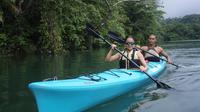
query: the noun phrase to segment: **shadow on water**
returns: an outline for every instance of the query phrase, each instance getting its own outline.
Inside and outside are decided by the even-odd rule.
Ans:
[[[55,75],[62,79],[70,78],[92,72],[98,72],[117,67],[117,63],[108,63],[104,62],[105,52],[106,54],[107,50],[99,50],[92,52],[77,52],[66,55],[58,56],[40,56],[36,55],[20,56],[16,56],[10,57],[0,56],[0,112],[37,112],[36,104],[34,98],[30,92],[27,87],[30,82],[39,81],[43,80],[43,79],[55,76]],[[164,45],[170,55],[175,63],[185,66],[176,70],[174,66],[168,65],[167,69],[160,78],[161,81],[166,83],[171,86],[176,88],[176,90],[170,90],[156,89],[155,85],[150,85],[147,87],[139,88],[138,90],[132,91],[105,103],[101,104],[86,111],[87,112],[159,112],[163,111],[178,112],[186,112],[190,111],[195,112],[200,112],[200,106],[199,108],[200,100],[200,70],[199,72],[200,66],[200,42],[189,43],[185,43],[171,43]]]
[[[148,101],[151,101],[158,100],[158,99],[166,97],[168,95],[163,91],[167,91],[165,90],[159,89],[155,90],[156,86],[154,86],[150,85],[152,86],[142,88],[138,88],[138,90],[134,90],[127,93],[114,99],[103,104],[101,104],[97,106],[87,110],[86,112],[133,112],[143,104]]]
[[[170,91],[169,90],[161,89],[157,89],[156,84],[152,83],[151,84],[143,86],[142,88],[139,88],[135,90],[133,90],[121,96],[114,99],[103,104],[98,105],[90,109],[86,110],[86,112],[135,112],[135,109],[139,108],[140,106],[146,102],[151,101],[157,100],[163,98],[167,96],[167,95],[166,91]],[[164,71],[163,74],[165,74],[168,72]]]

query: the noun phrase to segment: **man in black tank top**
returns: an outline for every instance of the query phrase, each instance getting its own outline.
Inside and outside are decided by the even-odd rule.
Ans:
[[[139,65],[141,65],[140,68],[140,70],[145,71],[147,70],[147,65],[142,54],[141,53],[141,52],[135,49],[135,41],[133,37],[129,36],[128,38],[127,36],[125,43],[125,47],[124,51],[121,52],[126,56],[131,60],[132,60]],[[107,55],[105,59],[107,61],[114,61],[118,60],[119,62],[119,64],[120,68],[133,69],[137,69],[137,67],[124,57],[119,53],[117,53],[113,55],[112,55],[114,50],[116,47],[116,45],[112,44],[111,48]]]
[[[148,38],[148,44],[147,46],[143,46],[140,48],[151,53],[149,54],[150,53],[143,52],[145,59],[145,60],[149,61],[153,61],[156,62],[160,61],[159,58],[155,57],[156,55],[157,56],[159,57],[161,55],[165,57],[166,57],[166,58],[168,62],[169,63],[173,63],[171,59],[168,54],[164,51],[164,49],[156,44],[157,42],[157,37],[155,35],[151,34]],[[152,55],[151,55],[152,54],[154,54],[155,56]]]

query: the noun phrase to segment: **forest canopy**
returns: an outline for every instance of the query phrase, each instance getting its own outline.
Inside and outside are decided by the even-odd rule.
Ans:
[[[159,9],[163,4],[159,4],[159,0],[126,0],[126,2],[121,2],[118,0],[107,0],[110,6],[109,7],[105,0],[0,0],[0,45],[1,53],[5,54],[9,53],[20,52],[27,53],[31,52],[44,53],[52,53],[52,54],[75,50],[86,50],[102,46],[104,44],[101,40],[92,38],[85,32],[85,23],[91,23],[96,26],[100,25],[100,23],[105,22],[106,24],[98,30],[104,35],[106,35],[108,31],[115,31],[123,37],[127,35],[132,35],[137,38],[138,43],[141,44],[145,42],[145,38],[150,34],[153,33],[161,37],[166,41],[178,39],[197,39],[200,33],[198,33],[199,26],[199,16],[195,15],[187,16],[182,18],[168,19],[164,20],[163,17],[164,12]]]
[[[162,36],[163,36],[165,41],[180,40],[188,40],[188,39],[192,40],[196,39],[200,39],[200,15],[196,14],[191,14],[193,15],[187,15],[181,18],[173,18],[164,20],[162,26],[163,24],[163,32],[164,32]]]

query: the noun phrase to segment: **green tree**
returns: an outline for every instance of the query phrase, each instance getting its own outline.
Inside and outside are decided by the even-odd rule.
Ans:
[[[89,49],[101,46],[105,43],[101,40],[92,38],[87,35],[85,31],[85,23],[91,23],[95,26],[97,26],[99,31],[105,36],[109,30],[117,32],[124,37],[131,34],[139,38],[140,42],[143,43],[146,37],[151,33],[159,34],[161,30],[160,29],[160,21],[162,18],[163,11],[158,10],[158,5],[157,0],[142,0],[137,2],[133,1],[120,2],[117,0],[108,0],[112,13],[109,13],[110,11],[108,6],[105,0],[39,0],[0,0],[0,24],[1,22],[0,30],[0,50],[9,53],[22,51],[25,52],[56,53],[65,52],[63,51],[82,50]],[[104,22],[106,24],[101,27],[100,23]],[[117,6],[116,3],[120,3]]]
[[[164,20],[163,24],[162,24],[164,28],[164,33],[162,34],[164,38],[165,41],[175,40],[179,40],[194,39],[199,39],[200,37],[200,30],[199,32],[200,24],[200,15],[196,15],[196,14],[194,15],[187,15],[181,18],[176,18],[168,19]]]

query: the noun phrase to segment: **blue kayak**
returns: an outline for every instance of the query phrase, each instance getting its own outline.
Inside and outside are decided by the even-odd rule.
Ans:
[[[73,79],[59,80],[50,81],[36,82],[29,84],[29,87],[35,96],[39,112],[78,112],[83,111],[98,104],[99,104],[114,98],[127,92],[132,90],[137,89],[151,82],[152,83],[151,79],[143,73],[138,70],[116,69],[110,69],[110,70],[99,73],[94,74],[90,74],[86,76],[81,76],[77,78]],[[148,65],[148,69],[147,73],[154,77],[158,77],[166,67],[166,62],[164,61],[160,61],[162,62],[149,62]]]

